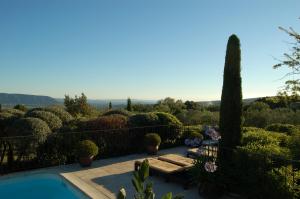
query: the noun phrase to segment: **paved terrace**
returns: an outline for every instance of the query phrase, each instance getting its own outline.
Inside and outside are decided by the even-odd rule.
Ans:
[[[115,199],[119,189],[123,186],[127,192],[127,198],[132,199],[134,193],[134,189],[131,182],[132,177],[132,173],[134,169],[134,163],[136,160],[143,159],[150,156],[148,156],[145,154],[135,154],[131,155],[125,156],[94,161],[92,167],[88,168],[82,168],[77,164],[63,166],[58,169],[61,175],[66,178],[76,186],[93,198],[110,199]],[[168,192],[173,192],[173,194],[180,194],[184,195],[186,199],[198,199],[200,198],[197,192],[197,188],[192,186],[189,190],[184,190],[182,185],[180,184],[170,182],[166,183],[163,178],[155,176],[149,178],[154,184],[154,189],[156,194],[156,198],[160,198],[164,194]],[[172,153],[177,154],[185,155],[187,148],[185,147],[178,147],[159,151],[159,155]]]

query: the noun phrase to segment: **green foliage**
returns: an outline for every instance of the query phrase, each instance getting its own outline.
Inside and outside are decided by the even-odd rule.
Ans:
[[[273,169],[267,173],[264,184],[261,188],[262,188],[262,193],[260,193],[260,198],[267,198],[290,199],[299,198],[300,196],[300,186],[293,182],[296,181],[300,179],[300,174],[298,171],[294,177],[293,175],[290,167],[284,166],[286,167],[281,167],[277,169]]]
[[[242,146],[253,145],[259,145],[264,146],[269,145],[286,146],[288,142],[289,138],[290,137],[286,135],[281,133],[271,132],[266,131],[263,129],[250,129],[250,130],[244,133],[242,139]]]
[[[160,100],[156,105],[155,103],[154,108],[156,111],[163,112],[167,112],[175,115],[179,114],[182,110],[183,109],[185,109],[185,104],[180,100],[175,101],[175,99],[171,98],[168,97],[163,100]]]
[[[250,104],[247,110],[248,111],[260,111],[269,110],[270,108],[271,107],[267,104],[266,103],[257,101],[258,102],[254,102]]]
[[[148,181],[147,179],[149,176],[149,164],[148,160],[144,160],[138,170],[134,172],[133,176],[132,183],[135,189],[134,199],[155,199],[155,194],[153,188],[153,183]],[[126,199],[126,191],[123,187],[119,192],[117,196],[117,199]],[[172,199],[172,193],[168,193],[164,195],[161,199]],[[176,196],[175,195],[174,199],[181,199],[184,197]]]
[[[127,105],[126,110],[130,112],[132,111],[132,105],[131,100],[129,97],[127,100]]]
[[[151,104],[134,104],[132,105],[133,111],[138,112],[150,112],[154,111],[153,105]]]
[[[280,96],[275,96],[273,97],[265,97],[257,99],[256,102],[261,102],[268,105],[271,109],[280,108],[286,108],[288,107],[288,103],[289,103],[287,99],[287,98]]]
[[[109,102],[109,110],[113,109],[112,108],[112,104],[113,103]]]
[[[204,125],[215,125],[219,123],[219,112],[202,111],[198,110],[183,110],[182,112],[176,115],[176,116],[183,124],[188,125],[195,125],[199,124]]]
[[[28,117],[26,118],[17,119],[13,124],[10,130],[12,136],[34,136],[32,137],[39,141],[37,142],[42,142],[46,140],[47,136],[51,133],[51,130],[47,124],[47,123],[40,119]]]
[[[77,153],[78,157],[89,157],[96,156],[98,153],[98,148],[96,144],[93,141],[89,140],[83,140],[78,143],[77,149]]]
[[[21,104],[16,104],[18,105],[14,106],[14,109],[16,109],[20,110],[24,112],[28,111],[27,110],[26,106]]]
[[[158,124],[161,125],[165,125],[176,126],[181,127],[182,125],[182,123],[173,115],[168,113],[160,112],[155,112],[156,116],[157,114],[158,120]]]
[[[292,158],[296,160],[300,160],[300,134],[296,134],[292,136],[290,140],[289,146],[290,150],[291,148]],[[299,164],[298,167],[300,167]]]
[[[245,121],[244,124],[246,126],[252,126],[262,128],[264,128],[269,125],[276,123],[280,123],[293,124],[295,125],[300,124],[300,112],[299,110],[295,111],[292,110],[287,108],[276,108],[278,109],[270,110],[260,110],[262,111],[254,110],[253,111],[247,110],[244,114]]]
[[[203,140],[204,137],[203,136],[201,133],[202,131],[202,126],[186,126],[188,127],[184,127],[183,136],[182,134],[183,139],[191,139],[198,138],[202,140]]]
[[[26,114],[25,117],[31,117],[38,118],[46,122],[52,131],[56,131],[60,129],[62,126],[62,122],[59,117],[50,112],[44,111],[31,111]]]
[[[145,138],[145,144],[149,146],[159,146],[161,142],[161,139],[159,135],[155,133],[148,133],[147,135],[146,133],[144,140]]]
[[[265,129],[269,131],[272,131],[285,133],[289,135],[297,134],[299,131],[299,130],[296,126],[288,124],[283,124],[275,123],[277,124],[272,124],[267,126]]]
[[[154,113],[141,113],[134,115],[129,118],[129,123],[131,127],[149,126],[157,125],[159,120],[158,116]]]
[[[68,95],[65,95],[64,104],[68,112],[72,114],[74,116],[86,116],[91,114],[92,110],[90,106],[87,102],[87,97],[86,97],[83,92],[80,97],[77,96],[76,95],[74,99],[69,97]]]
[[[128,117],[132,115],[132,113],[131,113],[126,110],[120,109],[116,109],[118,110],[110,110],[106,112],[103,113],[102,116],[117,115],[122,115]]]
[[[62,122],[65,123],[69,122],[74,119],[73,118],[71,114],[66,111],[63,107],[55,106],[52,106],[48,107],[41,109],[52,113],[61,119]]]
[[[12,114],[17,117],[20,117],[24,116],[25,113],[23,111],[16,109],[2,109],[2,113],[8,113]]]
[[[79,122],[79,126],[80,130],[99,130],[116,129],[125,128],[127,127],[128,119],[126,116],[120,115],[118,115],[114,114],[116,115],[101,116],[95,119],[88,120],[84,121],[84,120]]]
[[[220,131],[222,136],[221,145],[223,147],[235,148],[236,146],[240,144],[241,137],[242,115],[242,97],[241,76],[240,74],[241,70],[240,61],[241,63],[240,41],[236,35],[231,35],[228,41],[225,62],[224,73],[224,77],[221,101],[220,116]]]

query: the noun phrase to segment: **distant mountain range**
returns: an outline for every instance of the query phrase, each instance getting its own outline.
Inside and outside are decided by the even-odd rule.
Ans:
[[[0,103],[3,107],[8,106],[8,107],[13,106],[17,104],[23,104],[31,107],[32,105],[33,107],[40,106],[44,106],[53,105],[58,103],[55,99],[48,96],[29,95],[25,94],[16,94],[0,93]]]
[[[47,96],[32,95],[22,94],[16,94],[0,93],[0,104],[4,107],[11,107],[17,104],[23,104],[30,107],[40,107],[58,104],[63,104],[64,99],[60,98],[54,98]],[[96,100],[90,99],[92,100],[88,100],[88,103],[94,106],[99,107],[107,107],[110,101],[112,103],[113,107],[123,107],[127,104],[127,99],[110,99]],[[158,101],[156,100],[144,100],[132,99],[132,103],[137,104],[137,103],[142,104],[154,104]],[[215,100],[217,101],[201,101],[198,103],[205,105],[218,105],[220,104],[220,100]],[[244,103],[248,104],[256,100],[258,98],[251,98],[247,99],[244,99]]]

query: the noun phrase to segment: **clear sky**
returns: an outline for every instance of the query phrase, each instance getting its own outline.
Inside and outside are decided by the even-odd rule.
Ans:
[[[288,50],[289,36],[279,30],[278,26],[287,27],[291,26],[296,30],[300,31],[300,0],[0,0],[0,92],[50,95],[54,97],[62,97],[66,94],[74,95],[83,92],[91,99],[117,99],[129,97],[139,99],[160,99],[168,96],[181,99],[200,100],[220,99],[221,94],[223,70],[227,39],[233,33],[237,34],[241,41],[242,62],[243,94],[245,98],[270,95],[275,95],[284,80],[279,80],[284,74],[286,70],[273,70],[271,66],[278,62],[272,57],[282,58],[282,54]]]

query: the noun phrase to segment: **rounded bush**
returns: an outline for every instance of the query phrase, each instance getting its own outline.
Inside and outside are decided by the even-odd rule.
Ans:
[[[78,157],[89,157],[96,156],[98,153],[98,148],[96,144],[90,140],[83,140],[78,143],[77,149],[77,153]]]
[[[23,111],[16,109],[4,109],[3,108],[2,113],[9,113],[15,116],[20,117],[24,116],[25,113]]]
[[[51,112],[43,111],[30,111],[32,112],[28,112],[25,116],[27,117],[31,117],[38,118],[46,122],[52,131],[56,131],[62,127],[62,123],[61,119],[52,113]]]
[[[106,112],[105,112],[101,115],[103,116],[118,115],[122,115],[128,117],[132,115],[132,113],[126,110],[119,109],[117,110],[110,110]]]
[[[182,123],[173,115],[168,113],[160,112],[155,112],[156,116],[157,114],[158,120],[159,125],[168,125],[172,126],[181,127],[182,125]]]
[[[26,118],[17,119],[13,124],[11,128],[12,128],[10,132],[11,132],[13,136],[33,136],[33,138],[36,138],[38,142],[42,142],[46,140],[47,136],[51,133],[51,130],[47,124],[47,123],[40,119],[28,117]]]
[[[145,144],[149,146],[159,146],[161,142],[161,137],[156,133],[149,133],[145,135]]]
[[[63,107],[55,106],[51,106],[53,107],[48,107],[44,108],[44,110],[52,113],[61,119],[62,122],[65,123],[69,122],[74,119],[72,115],[66,111]]]
[[[132,127],[151,126],[160,124],[159,123],[159,119],[158,116],[154,113],[140,113],[135,115],[134,115],[129,118],[129,125]]]
[[[128,121],[127,117],[120,115],[111,115],[107,116],[102,116],[98,118],[90,120],[78,122],[80,123],[79,125],[81,130],[96,130],[115,129],[126,128],[127,126],[127,121]]]
[[[203,136],[200,132],[199,134],[199,131],[189,128],[188,128],[184,130],[183,134],[183,138],[188,139],[193,139],[197,138],[201,140],[203,140],[204,137]]]
[[[272,124],[266,127],[265,129],[269,131],[279,132],[283,133],[287,133],[289,135],[295,134],[299,131],[297,127],[293,125],[288,124],[284,124],[276,123],[277,124]]]

